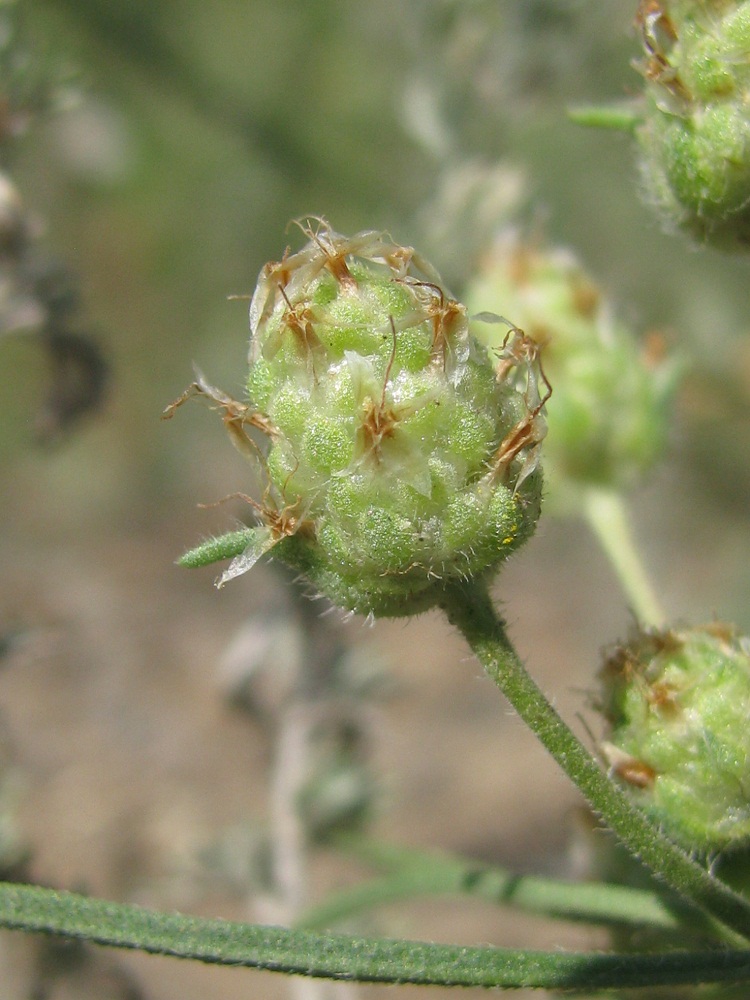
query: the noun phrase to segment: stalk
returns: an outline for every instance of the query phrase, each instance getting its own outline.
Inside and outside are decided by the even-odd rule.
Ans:
[[[627,514],[626,504],[622,494],[611,490],[601,490],[589,487],[584,493],[583,500],[584,517],[608,558],[628,599],[632,612],[642,626],[665,627],[666,616],[649,578],[635,542]]]
[[[722,883],[680,849],[630,804],[626,796],[608,777],[548,701],[526,670],[507,635],[504,621],[499,617],[491,601],[485,582],[475,580],[445,588],[441,606],[451,623],[462,633],[489,676],[500,689],[514,708],[586,798],[592,808],[607,824],[625,846],[651,869],[655,876],[731,931],[725,938],[736,941],[750,939],[750,904]]]

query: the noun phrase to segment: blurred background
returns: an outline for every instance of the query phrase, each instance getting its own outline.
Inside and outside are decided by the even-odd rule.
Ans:
[[[194,364],[228,393],[241,397],[247,347],[247,296],[263,263],[300,242],[289,221],[307,213],[325,215],[340,233],[382,227],[431,258],[458,295],[495,232],[510,222],[542,228],[553,242],[573,247],[637,331],[660,330],[690,360],[665,461],[633,498],[635,532],[670,616],[695,623],[718,615],[750,629],[747,596],[750,360],[746,265],[667,236],[639,198],[634,148],[628,136],[583,130],[566,119],[567,106],[637,94],[632,10],[620,0],[497,0],[349,3],[336,0],[160,0],[20,0],[0,5],[1,164],[23,204],[5,199],[23,218],[23,254],[14,258],[12,221],[2,221],[11,286],[20,273],[29,299],[60,318],[58,333],[39,335],[35,317],[0,327],[0,732],[3,766],[0,845],[27,879],[169,909],[256,920],[257,852],[272,822],[278,739],[278,692],[248,712],[236,667],[269,623],[306,619],[276,571],[263,566],[217,593],[212,570],[178,570],[173,560],[202,536],[227,529],[249,512],[239,503],[197,508],[252,486],[217,417],[195,402],[164,424],[159,414],[192,381]],[[368,776],[368,833],[395,843],[456,851],[522,871],[575,875],[577,795],[520,725],[439,616],[430,614],[408,623],[326,619],[324,648],[346,649],[371,682],[357,739]],[[543,519],[537,535],[497,581],[497,594],[528,667],[564,714],[585,736],[600,648],[626,634],[633,624],[625,598],[590,534],[578,520]],[[10,934],[0,939],[0,972],[8,998],[139,997],[149,1000],[289,996],[289,983],[269,975],[102,952],[61,956]],[[512,946],[595,946],[603,942],[587,931],[535,921],[476,902],[431,900],[381,909],[360,926],[371,933]],[[306,858],[309,900],[363,877],[359,866],[324,844]],[[376,996],[338,984],[322,995]]]

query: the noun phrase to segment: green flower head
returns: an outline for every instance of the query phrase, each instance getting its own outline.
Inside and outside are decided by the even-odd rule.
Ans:
[[[747,250],[750,240],[750,115],[747,108],[750,89],[750,2],[733,0],[641,0],[637,17],[645,54],[638,66],[647,82],[645,114],[636,131],[642,154],[641,171],[647,193],[671,228],[681,229],[699,241],[730,250]]]
[[[303,573],[318,591],[346,610],[378,616],[410,615],[433,605],[445,584],[492,571],[533,532],[540,506],[539,447],[545,428],[541,410],[548,391],[533,342],[514,329],[495,357],[470,335],[466,310],[443,287],[436,271],[411,248],[398,245],[382,232],[364,232],[347,239],[321,220],[301,225],[308,244],[263,268],[250,306],[251,337],[247,403],[236,402],[199,379],[168,412],[193,392],[206,395],[218,405],[235,443],[259,467],[266,485],[261,499],[248,499],[257,516],[258,526],[210,540],[182,559],[191,566],[233,556],[220,584],[248,570],[267,552]]]
[[[750,743],[748,739],[748,718],[750,714],[750,641],[728,625],[716,623],[707,626],[644,632],[611,653],[603,669],[604,695],[602,708],[612,728],[603,749],[614,775],[624,783],[640,806],[671,836],[689,850],[707,855],[728,847],[750,844]]]
[[[502,344],[502,333],[496,325],[481,322],[484,311],[497,301],[543,349],[544,366],[556,390],[547,407],[548,436],[545,441],[545,473],[553,512],[579,511],[581,488],[592,487],[622,491],[635,485],[664,451],[669,425],[669,410],[680,366],[664,356],[660,337],[641,344],[629,327],[618,318],[601,290],[570,250],[522,238],[514,228],[501,233],[483,259],[466,291],[466,302],[474,316],[471,331],[491,348]]]

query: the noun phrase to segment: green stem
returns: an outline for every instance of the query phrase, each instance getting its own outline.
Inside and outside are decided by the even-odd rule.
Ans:
[[[584,495],[584,516],[609,559],[626,594],[634,614],[641,625],[663,627],[666,623],[666,617],[649,579],[634,541],[627,514],[625,502],[621,494],[616,492],[589,488]]]
[[[342,844],[357,856],[389,870],[387,874],[332,894],[321,903],[307,910],[296,924],[298,928],[320,930],[331,927],[352,916],[389,903],[411,900],[420,895],[467,895],[551,918],[618,926],[645,927],[681,934],[692,933],[699,937],[711,937],[711,929],[703,919],[701,927],[694,926],[692,909],[684,913],[674,900],[664,898],[654,891],[601,883],[579,883],[532,876],[521,876],[500,867],[442,853],[355,841]]]
[[[596,813],[603,818],[626,847],[644,862],[660,880],[729,928],[746,941],[750,938],[750,903],[724,885],[667,838],[632,805],[623,791],[608,778],[599,765],[557,713],[528,674],[507,637],[504,623],[495,610],[484,582],[471,581],[445,588],[441,605],[452,624],[460,630],[489,675],[505,695],[521,717],[583,794]]]
[[[679,952],[661,955],[569,953],[431,944],[419,941],[370,939],[339,935],[317,935],[309,932],[160,913],[33,886],[0,883],[0,927],[52,933],[105,945],[223,965],[242,966],[319,978],[368,982],[518,988],[568,989],[589,992],[605,989],[750,980],[750,950],[735,951]]]

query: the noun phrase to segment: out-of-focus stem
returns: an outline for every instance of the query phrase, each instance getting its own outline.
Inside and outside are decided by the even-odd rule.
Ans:
[[[270,924],[293,925],[309,901],[307,897],[308,865],[307,832],[299,808],[300,797],[308,778],[315,727],[319,724],[328,687],[337,638],[332,635],[330,628],[310,606],[310,601],[296,600],[290,611],[302,636],[302,652],[288,693],[281,703],[275,720],[269,793],[270,861],[270,894],[253,901],[256,916]],[[292,1000],[356,1000],[357,987],[351,984],[334,984],[321,979],[294,978],[288,979],[288,991]]]
[[[274,763],[271,777],[270,804],[271,849],[273,892],[273,908],[276,912],[275,922],[292,924],[306,903],[307,859],[305,831],[298,812],[298,799],[307,777],[307,765],[313,720],[311,706],[296,698],[282,709],[274,747]],[[322,981],[289,978],[288,991],[292,1000],[325,1000],[330,996],[331,984]]]
[[[666,623],[666,616],[645,569],[634,539],[623,495],[614,491],[589,488],[584,495],[584,516],[607,556],[629,601],[632,611],[642,626],[663,627]]]

